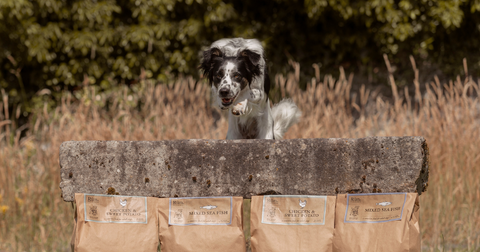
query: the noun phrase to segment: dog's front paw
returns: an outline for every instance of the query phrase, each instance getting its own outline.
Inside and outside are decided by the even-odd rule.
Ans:
[[[232,114],[235,116],[242,116],[248,114],[250,112],[246,101],[242,102],[241,102],[233,106],[232,110]]]
[[[251,91],[250,94],[251,99],[254,100],[255,100],[256,97],[255,92]]]

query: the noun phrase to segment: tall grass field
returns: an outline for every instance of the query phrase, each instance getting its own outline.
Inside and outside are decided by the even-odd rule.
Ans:
[[[82,90],[64,94],[58,106],[53,109],[45,108],[35,112],[26,125],[15,125],[21,110],[9,113],[8,102],[9,96],[2,90],[0,102],[0,251],[68,251],[72,231],[73,205],[62,200],[59,186],[60,180],[58,157],[60,144],[64,141],[75,140],[129,140],[224,139],[228,127],[225,114],[214,107],[211,101],[210,87],[204,82],[185,77],[166,83],[158,83],[148,80],[141,80],[138,84],[128,87],[119,85],[114,91],[98,93],[98,87],[85,85]],[[385,97],[377,90],[364,87],[352,89],[353,75],[348,75],[340,68],[340,76],[321,75],[317,66],[315,77],[309,80],[305,90],[299,88],[299,64],[292,63],[294,71],[286,76],[278,75],[274,77],[274,88],[271,99],[277,102],[284,97],[290,97],[297,103],[303,114],[300,122],[288,131],[285,138],[358,138],[370,136],[425,136],[430,152],[430,177],[427,191],[421,195],[421,215],[422,247],[423,251],[480,251],[480,105],[478,96],[480,80],[475,80],[470,76],[464,63],[465,74],[442,84],[437,77],[430,83],[419,83],[419,73],[412,58],[415,79],[407,80],[410,88],[398,88],[392,75],[385,82],[391,86],[392,97]]]

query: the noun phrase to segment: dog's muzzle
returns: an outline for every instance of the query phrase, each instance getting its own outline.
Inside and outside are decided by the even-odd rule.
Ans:
[[[229,89],[224,87],[219,90],[219,97],[220,97],[222,101],[222,105],[225,107],[226,107],[230,106],[233,102],[235,98],[236,97],[229,97],[230,95],[230,91]]]

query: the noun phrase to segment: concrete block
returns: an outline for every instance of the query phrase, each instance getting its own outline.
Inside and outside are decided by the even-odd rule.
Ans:
[[[337,139],[247,140],[184,140],[162,141],[71,141],[62,143],[60,150],[60,165],[62,197],[66,201],[73,201],[75,192],[83,193],[110,194],[163,197],[224,196],[242,196],[249,199],[252,195],[271,194],[332,195],[339,193],[412,192],[422,193],[426,188],[428,180],[429,159],[427,143],[423,137],[370,137],[355,139]]]

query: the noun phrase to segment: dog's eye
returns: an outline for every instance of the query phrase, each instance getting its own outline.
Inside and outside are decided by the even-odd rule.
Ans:
[[[222,75],[218,74],[215,76],[215,77],[219,79],[222,79]]]
[[[234,79],[238,81],[241,80],[241,76],[237,74],[234,76]]]

